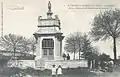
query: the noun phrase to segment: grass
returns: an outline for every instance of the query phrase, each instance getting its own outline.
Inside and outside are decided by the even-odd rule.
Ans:
[[[1,76],[4,77],[8,77],[12,75],[20,72],[21,71],[25,73],[26,74],[28,74],[32,76],[33,77],[51,77],[51,70],[47,70],[47,69],[43,71],[39,70],[35,70],[31,68],[25,69],[26,70],[21,70],[18,68],[10,68],[6,67],[5,69],[4,67],[4,73],[1,74],[5,76]],[[71,68],[67,69],[63,69],[63,74],[64,76],[62,77],[93,77],[97,75],[93,73],[88,71],[88,69],[74,68]]]
[[[63,69],[63,74],[64,76],[62,77],[93,77],[97,75],[93,73],[88,71],[88,69],[72,68],[68,69]],[[34,77],[51,77],[51,70],[46,70],[42,71],[35,71],[37,72],[34,71],[32,75]]]

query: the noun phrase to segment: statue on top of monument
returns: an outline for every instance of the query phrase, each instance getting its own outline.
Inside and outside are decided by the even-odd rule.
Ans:
[[[48,5],[48,10],[47,15],[48,19],[49,19],[53,18],[51,17],[53,13],[51,11],[51,2],[49,0]]]
[[[48,8],[50,12],[51,10],[51,4],[49,0],[48,4]]]

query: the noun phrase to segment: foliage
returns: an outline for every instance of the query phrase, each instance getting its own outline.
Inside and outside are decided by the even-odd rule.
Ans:
[[[113,46],[114,56],[114,60],[116,60],[116,55],[117,57],[116,52],[116,39],[120,37],[120,10],[116,9],[112,10],[108,10],[103,12],[104,13],[101,12],[97,15],[95,16],[93,22],[91,32],[92,38],[93,36],[95,41],[102,40],[104,40],[112,38],[113,40],[113,44],[114,48]]]
[[[34,45],[36,45],[36,41],[34,37],[32,37],[29,39],[30,45],[29,44],[30,48],[30,52],[34,53],[33,54],[33,59],[35,56],[34,55],[36,54],[34,54],[36,50],[36,46]]]
[[[100,55],[99,56],[99,60],[101,68],[103,69],[108,66],[109,61],[111,61],[112,60],[109,55],[108,55],[104,53]]]
[[[94,47],[91,47],[88,53],[88,51],[87,51],[82,54],[83,56],[84,54],[85,59],[93,60],[98,58],[99,52],[98,54],[98,49]]]
[[[80,52],[90,52],[92,48],[90,39],[88,37],[86,34],[83,34],[79,32],[75,32],[75,33],[69,35],[65,40],[66,44],[65,45],[65,50],[68,52],[74,53],[74,60],[75,58],[75,53],[79,52],[79,60],[80,58],[80,54],[81,56]]]
[[[99,14],[94,17],[94,20],[92,25],[93,27],[91,31],[91,33],[94,38],[95,41],[96,39],[96,41],[100,39],[104,40],[105,39],[109,38],[110,37],[116,38],[120,36],[120,24],[119,26],[120,20],[120,10],[117,9],[113,10],[105,11],[104,13],[100,12]]]
[[[8,35],[4,35],[4,36],[0,38],[0,47],[5,50],[8,51],[10,51],[14,53],[14,58],[15,56],[15,52],[19,52],[23,53],[30,52],[31,51],[31,47],[33,43],[33,41],[29,41],[31,40],[19,35],[9,34]],[[22,55],[22,54],[21,53],[21,55]]]
[[[99,55],[97,48],[93,47],[92,46],[89,52],[85,52],[81,55],[84,55],[84,58],[88,60],[88,67],[89,69],[92,64],[92,68],[98,68]],[[95,62],[94,63],[94,61],[95,61]]]
[[[99,56],[99,61],[103,61],[106,62],[111,60],[110,56],[104,53],[100,55]]]

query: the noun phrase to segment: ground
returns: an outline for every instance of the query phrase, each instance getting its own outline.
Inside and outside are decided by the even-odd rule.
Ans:
[[[6,72],[2,73],[4,76],[2,76],[2,77],[9,77],[10,75],[17,73],[20,71],[24,72],[25,74],[30,74],[32,77],[51,77],[51,70],[44,70],[45,71],[35,70],[31,68],[25,70],[21,70],[17,68],[9,68],[9,69],[7,68],[6,70],[4,70]],[[64,75],[64,77],[93,77],[97,75],[94,73],[88,71],[88,69],[81,69],[81,68],[74,69],[72,68],[72,69],[63,69],[63,75]],[[6,71],[7,70],[7,71]],[[1,77],[1,76],[0,77]]]
[[[112,73],[110,72],[108,72],[100,74],[100,77],[120,77],[120,67],[115,67]]]
[[[76,68],[72,69],[74,68],[69,69],[65,69],[63,70],[63,74],[64,76],[62,77],[120,77],[120,67],[114,68],[114,71],[112,72],[102,72],[98,71],[100,72],[92,71],[88,71],[90,70],[83,68],[85,69],[81,68],[78,68],[74,69]],[[11,77],[9,76],[15,73],[18,73],[20,71],[24,72],[25,74],[29,74],[33,77],[51,77],[51,70],[46,70],[42,71],[38,70],[35,70],[31,68],[25,70],[21,70],[18,68],[11,68],[13,69],[9,68],[5,67],[7,68],[4,68],[4,73],[1,74],[5,76],[1,76],[0,74],[0,77]]]

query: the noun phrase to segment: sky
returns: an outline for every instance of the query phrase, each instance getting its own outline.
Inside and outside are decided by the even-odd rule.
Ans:
[[[3,21],[4,25],[3,26],[4,35],[7,34],[11,33],[24,36],[29,38],[30,37],[34,35],[32,34],[38,30],[37,23],[38,25],[38,16],[41,16],[46,17],[46,14],[48,10],[47,6],[48,2],[49,1],[51,1],[52,7],[52,13],[53,11],[54,15],[58,15],[60,19],[61,23],[61,28],[64,35],[65,36],[69,35],[69,34],[77,31],[84,32],[88,32],[90,31],[92,22],[95,15],[102,11],[107,10],[105,9],[94,9],[98,7],[101,8],[101,7],[105,8],[108,7],[108,6],[102,6],[105,5],[109,5],[109,7],[110,8],[114,8],[112,7],[119,8],[120,6],[120,1],[118,0],[7,0],[3,0]],[[93,45],[96,46],[97,46],[99,50],[100,53],[104,52],[108,54],[112,57],[113,57],[113,53],[112,40],[109,40],[105,41],[100,41]],[[119,42],[117,40],[117,52],[119,56],[120,54],[119,50],[120,46]],[[91,7],[92,7],[91,9],[86,9],[86,8],[84,5],[89,5],[89,7],[87,6],[88,8]],[[77,7],[72,5],[79,5],[77,9],[75,8]],[[0,20],[1,22],[1,17]],[[85,8],[83,8],[84,6]],[[1,13],[1,9],[0,11]],[[79,9],[80,8],[82,9]],[[64,40],[63,41],[64,43]]]

